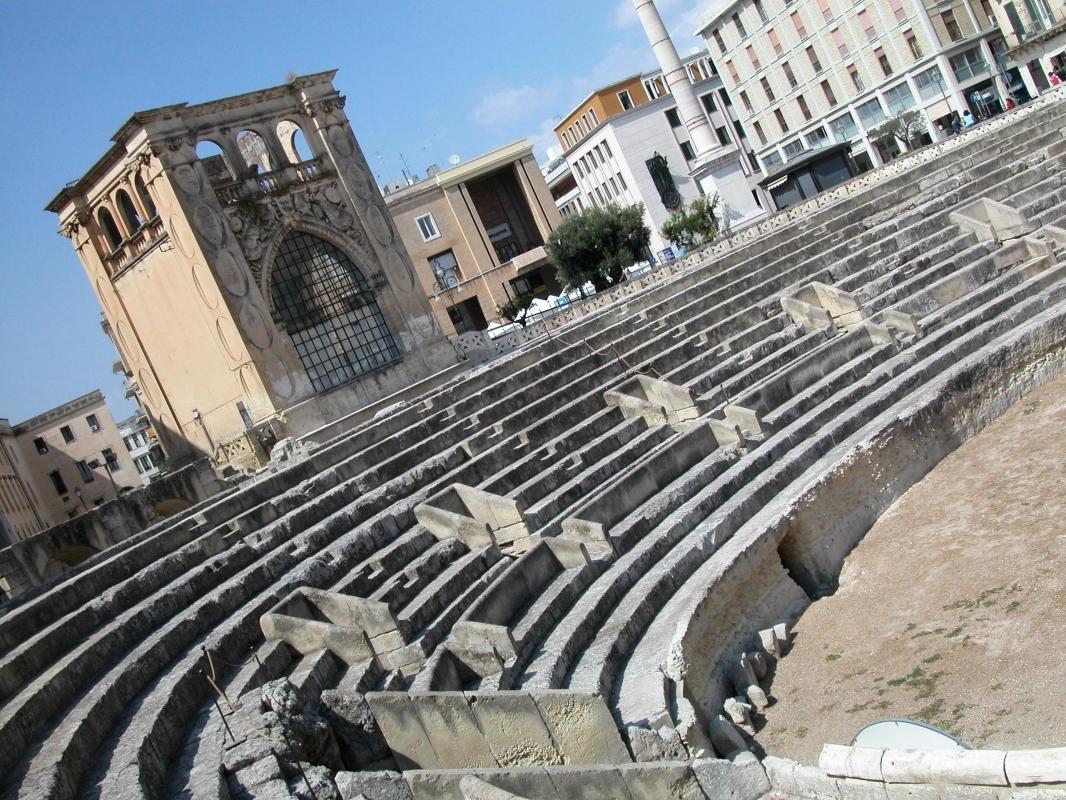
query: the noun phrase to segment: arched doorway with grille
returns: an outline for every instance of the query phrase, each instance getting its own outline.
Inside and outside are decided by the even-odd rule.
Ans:
[[[278,246],[270,274],[270,289],[275,318],[289,335],[316,392],[328,391],[399,358],[400,352],[372,291],[361,271],[344,252],[330,242],[303,231],[294,230],[286,234]]]

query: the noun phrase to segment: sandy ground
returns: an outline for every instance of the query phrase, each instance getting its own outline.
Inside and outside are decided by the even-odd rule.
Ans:
[[[770,689],[775,701],[755,739],[767,753],[815,765],[823,743],[848,744],[865,724],[884,718],[911,718],[941,727],[977,748],[1066,745],[1066,376],[1037,389],[941,463],[886,512],[846,561],[837,594],[814,603],[797,624],[794,648],[779,664]]]

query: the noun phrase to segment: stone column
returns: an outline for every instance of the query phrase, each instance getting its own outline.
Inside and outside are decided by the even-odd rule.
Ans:
[[[677,104],[678,111],[689,133],[698,158],[710,154],[720,147],[695,94],[687,72],[682,65],[676,49],[664,25],[653,0],[633,0],[634,7]]]

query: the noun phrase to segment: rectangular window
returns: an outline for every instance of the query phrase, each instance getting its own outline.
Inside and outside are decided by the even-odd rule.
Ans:
[[[822,66],[816,52],[815,48],[809,45],[806,49],[806,53],[815,74],[816,74],[822,71]]]
[[[764,77],[760,81],[761,86],[769,102],[775,101],[775,96],[769,83],[768,79]]]
[[[957,80],[961,82],[985,73],[988,68],[976,47],[961,54],[951,57],[950,62]]]
[[[98,432],[100,429],[100,425],[97,418],[95,414],[90,414],[85,418],[88,426],[91,432]]]
[[[830,35],[841,57],[847,56],[848,50],[843,33],[839,28],[836,28],[831,31]]]
[[[882,48],[877,48],[875,51],[875,56],[883,72],[884,76],[888,77],[892,75],[892,68],[889,60],[886,54]]]
[[[715,129],[716,136],[720,144],[724,146],[729,144],[728,132],[725,126],[720,126]]]
[[[774,167],[782,163],[783,159],[779,152],[773,151],[761,157],[764,169],[768,171]]]
[[[863,29],[866,35],[868,40],[873,41],[877,36],[875,26],[869,14],[866,10],[861,10],[858,15],[858,22]]]
[[[775,118],[782,133],[787,133],[789,129],[782,112],[779,108],[774,111]]]
[[[837,105],[837,100],[835,95],[828,80],[826,80],[821,82],[821,88],[827,102],[830,107]]]
[[[88,466],[85,460],[78,460],[75,464],[77,470],[83,482],[86,484],[93,482],[95,477],[92,471]]]
[[[851,66],[848,71],[854,87],[857,93],[864,91],[864,84],[862,80],[857,67]]]
[[[592,121],[594,127],[599,124],[598,116],[593,108],[589,108],[588,113]]]
[[[812,113],[803,95],[799,95],[797,98],[797,103],[805,120],[812,120]]]
[[[605,140],[600,143],[600,145],[603,149],[604,154],[609,158],[613,156],[607,141]]]
[[[135,448],[134,440],[132,436],[123,437],[123,441],[127,451],[132,452]]]
[[[919,94],[923,100],[927,100],[945,91],[942,74],[937,66],[934,66],[914,76],[914,80],[918,87]]]
[[[733,84],[736,85],[740,83],[738,72],[733,62],[731,61],[726,65],[731,77]]]
[[[619,190],[616,182],[613,176],[609,178],[609,183],[613,194],[617,195]]]
[[[829,126],[837,142],[843,143],[848,141],[857,135],[859,131],[853,117],[850,112],[829,122]]]
[[[415,219],[424,241],[429,241],[433,239],[438,238],[440,234],[435,224],[432,214],[426,214]]]
[[[791,13],[790,17],[797,33],[800,38],[801,39],[805,38],[807,34],[806,28],[799,11],[798,10]]]
[[[757,55],[754,50],[753,46],[749,45],[746,48],[747,54],[752,65],[755,70],[761,69],[761,63]]]
[[[798,139],[783,145],[782,150],[786,158],[790,159],[804,151],[804,143]]]
[[[458,286],[461,280],[457,261],[452,250],[447,250],[428,259],[434,278],[441,290],[446,290]]]
[[[60,428],[60,432],[65,443],[70,443],[75,441],[75,437],[70,427],[68,426],[63,426]]]
[[[696,153],[691,142],[686,140],[681,142],[680,145],[682,152],[686,160],[691,161],[696,157]]]
[[[746,91],[742,90],[740,93],[740,98],[745,109],[748,114],[753,114],[753,108],[749,98]]]
[[[680,127],[682,124],[679,114],[676,108],[666,110],[665,115],[672,128]]]
[[[701,101],[708,114],[717,110],[717,106],[714,99],[713,93],[709,93],[701,96]]]
[[[876,97],[868,101],[857,106],[856,111],[859,117],[860,122],[864,128],[868,130],[885,120],[886,116],[879,100]]]
[[[941,13],[941,18],[947,33],[951,41],[957,41],[963,38],[962,32],[954,15],[953,10],[949,9]]]
[[[627,186],[625,182],[621,173],[620,172],[616,175],[619,186],[622,191],[627,191]]]
[[[827,22],[833,18],[833,14],[830,8],[829,0],[818,0],[818,5],[823,15],[823,19]]]
[[[40,437],[33,438],[33,443],[38,453],[43,455],[48,453],[49,449],[44,439]]]
[[[890,114],[894,116],[905,110],[914,106],[915,100],[908,84],[903,83],[884,91],[884,99],[888,107]]]
[[[798,84],[796,77],[789,63],[787,61],[783,63],[782,68],[787,80],[792,88],[796,88]]]
[[[808,145],[812,148],[816,148],[821,147],[828,143],[829,137],[824,127],[819,127],[807,135]]]
[[[762,0],[754,0],[754,4],[761,21],[765,23],[768,19],[763,5]]]
[[[917,60],[922,57],[922,51],[916,35],[911,31],[906,31],[904,35],[909,49],[914,59]]]
[[[902,0],[889,0],[890,7],[893,12],[897,22],[901,22],[907,17]]]
[[[596,145],[593,151],[598,158],[601,165],[605,163],[606,159],[601,145]]]
[[[580,118],[586,133],[590,132],[591,128],[588,120],[587,115],[583,114]]]
[[[743,39],[748,35],[738,14],[734,13],[731,18],[734,24],[740,39]]]
[[[768,142],[765,136],[760,122],[756,121],[753,125],[757,137],[761,145],[764,145]]]
[[[782,46],[779,38],[775,30],[771,29],[768,32],[768,37],[771,44],[776,55],[780,56],[782,53]]]
[[[59,495],[63,495],[68,493],[67,487],[58,469],[48,473],[48,476],[54,488]]]
[[[720,54],[724,55],[727,49],[725,43],[719,29],[715,29],[711,32],[719,49]]]

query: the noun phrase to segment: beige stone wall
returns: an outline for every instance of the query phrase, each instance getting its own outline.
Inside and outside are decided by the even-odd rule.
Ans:
[[[51,527],[141,485],[137,472],[102,395],[97,391],[14,426],[15,441],[38,502],[39,513],[45,526]],[[106,468],[103,451],[108,448],[113,452],[118,466],[110,474]],[[60,495],[48,475],[57,470],[68,490]],[[96,460],[101,465],[88,471],[90,480],[85,480],[78,467],[78,462],[90,462]],[[35,444],[37,438],[42,439],[47,447],[47,453],[39,453]],[[74,436],[73,441],[66,442],[61,431],[66,426]],[[92,430],[87,419],[91,415],[96,418],[99,430]]]

